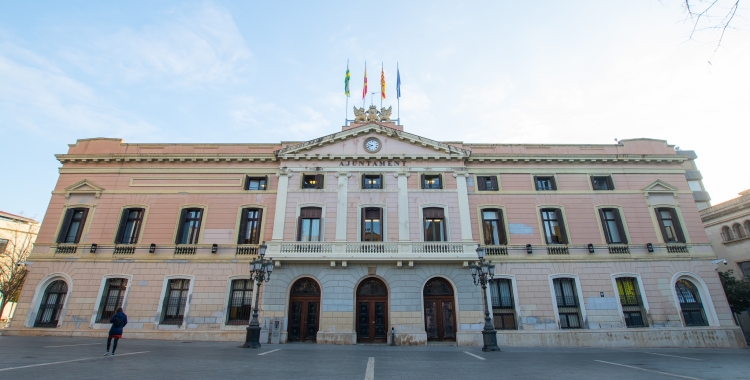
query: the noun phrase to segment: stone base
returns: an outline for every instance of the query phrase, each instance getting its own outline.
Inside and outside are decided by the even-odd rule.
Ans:
[[[200,341],[216,341],[237,342],[244,345],[246,330],[214,331],[176,330],[139,330],[129,331],[125,329],[123,336],[126,339],[169,340]],[[40,328],[27,328],[15,329],[9,328],[3,330],[3,334],[7,336],[49,336],[72,337],[106,338],[107,331],[87,329],[87,330]]]
[[[316,342],[319,344],[327,344],[348,345],[352,345],[357,343],[356,333],[351,331],[329,332],[319,331],[316,336]]]

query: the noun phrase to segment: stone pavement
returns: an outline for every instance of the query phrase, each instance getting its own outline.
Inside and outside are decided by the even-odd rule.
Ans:
[[[0,379],[52,378],[61,379],[123,379],[146,378],[177,379],[232,379],[236,378],[275,379],[455,379],[482,378],[533,379],[750,379],[750,349],[611,349],[565,348],[524,348],[502,347],[503,352],[484,353],[477,347],[441,346],[395,347],[380,345],[339,346],[306,344],[265,345],[259,349],[241,349],[240,343],[163,341],[122,339],[115,357],[103,357],[106,339],[0,336]]]

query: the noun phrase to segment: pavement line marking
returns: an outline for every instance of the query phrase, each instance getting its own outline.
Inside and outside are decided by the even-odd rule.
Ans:
[[[666,356],[671,357],[686,359],[691,360],[702,361],[701,359],[685,357],[681,356],[671,355],[656,353],[650,352],[646,352],[646,353],[654,355]]]
[[[107,358],[111,358],[111,356],[102,356],[100,357],[93,357],[89,358],[77,359],[63,361],[44,363],[23,366],[15,367],[4,368],[0,368],[0,372],[5,371],[19,369],[29,368],[36,367],[73,362],[89,360],[93,360]],[[113,357],[118,357],[122,356],[131,355],[141,354],[151,352],[149,351],[145,351],[141,352],[134,352],[132,353],[118,354]]]
[[[664,375],[682,378],[687,379],[696,380],[700,380],[700,379],[692,377],[675,374],[664,372],[653,370],[632,366],[616,363],[599,360],[594,360],[594,361],[607,364],[625,367],[650,372],[656,373]]]
[[[482,360],[486,360],[486,359],[482,357],[471,353],[466,351],[462,351],[465,353],[469,355],[479,359]]]
[[[259,355],[266,355],[266,354],[281,350],[282,349],[275,349],[273,350],[268,351],[261,353],[257,354]]]
[[[373,357],[369,357],[367,365],[366,372],[364,380],[374,380],[374,364],[375,358]]]
[[[98,345],[103,343],[90,343],[88,344],[76,344],[68,345],[50,346],[45,346],[42,348],[53,348],[68,347],[79,346]]]

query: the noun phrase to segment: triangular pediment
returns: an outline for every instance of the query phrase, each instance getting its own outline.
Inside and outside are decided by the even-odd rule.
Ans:
[[[90,181],[84,179],[71,185],[65,188],[66,193],[99,193],[104,190],[103,188]]]
[[[647,193],[674,193],[678,191],[676,187],[668,183],[661,180],[656,180],[643,188],[643,191]]]
[[[276,156],[282,159],[308,158],[312,157],[321,158],[367,158],[390,157],[397,158],[414,157],[444,159],[464,159],[470,155],[470,151],[448,144],[406,132],[376,123],[367,124],[315,139],[286,147],[275,152]],[[372,138],[378,139],[379,147],[376,151],[368,151],[365,147],[365,142]]]

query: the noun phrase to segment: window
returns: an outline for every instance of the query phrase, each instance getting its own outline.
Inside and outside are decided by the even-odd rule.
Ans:
[[[496,329],[509,330],[513,330],[517,329],[515,318],[514,299],[513,300],[512,284],[510,279],[495,279],[490,282],[490,288],[494,326]]]
[[[575,282],[573,278],[558,278],[553,280],[553,286],[555,291],[556,299],[560,321],[560,327],[563,329],[570,329],[581,328],[581,319],[579,309],[579,304],[577,298]]]
[[[628,327],[646,327],[647,325],[644,319],[645,312],[640,297],[640,293],[637,281],[637,279],[632,277],[621,277],[616,279],[617,288],[627,328]]]
[[[47,286],[40,305],[35,324],[34,327],[57,327],[60,318],[67,294],[68,288],[66,283],[62,280],[55,280]]]
[[[748,220],[743,223],[746,235],[750,235],[750,220]]]
[[[740,238],[744,237],[742,226],[738,224],[734,224],[732,227],[733,234],[739,239]]]
[[[7,247],[9,241],[6,239],[0,239],[0,254],[4,253],[6,251]]]
[[[593,190],[614,190],[613,182],[611,176],[591,176],[592,186]]]
[[[697,287],[690,281],[684,279],[676,281],[675,288],[677,294],[683,316],[686,326],[706,326],[708,325]]]
[[[534,176],[534,179],[536,190],[541,191],[548,191],[557,190],[556,183],[554,176]]]
[[[106,281],[100,304],[99,313],[99,317],[96,323],[108,323],[112,317],[116,312],[117,308],[122,307],[128,280],[124,278],[108,278]]]
[[[88,208],[73,208],[68,210],[67,208],[57,240],[58,243],[68,243],[75,244],[79,243],[86,220],[88,212]]]
[[[362,189],[383,189],[382,180],[382,175],[362,175]]]
[[[675,209],[671,208],[657,208],[656,213],[660,228],[665,242],[668,243],[674,243],[679,242],[686,243]]]
[[[246,179],[244,189],[247,190],[267,190],[268,177],[253,177],[247,176]]]
[[[692,181],[687,181],[690,189],[693,191],[703,191],[703,189],[701,187],[700,181],[690,180]]]
[[[724,241],[729,241],[733,240],[733,236],[731,230],[728,226],[724,226],[721,230],[721,234]]]
[[[241,213],[241,217],[237,244],[259,244],[260,240],[260,233],[262,218],[262,209],[256,208],[244,208]]]
[[[183,321],[187,300],[190,283],[190,279],[170,279],[167,288],[167,292],[164,298],[163,312],[161,324],[170,325],[181,325]]]
[[[602,225],[607,244],[626,244],[627,240],[619,210],[615,208],[604,208],[599,210]]]
[[[443,189],[441,175],[437,174],[435,175],[421,174],[422,189]]]
[[[144,208],[127,208],[123,210],[116,238],[116,244],[135,244],[137,243],[144,215]]]
[[[302,176],[302,189],[324,189],[324,174],[308,174]]]
[[[423,208],[424,220],[424,241],[429,242],[435,241],[440,242],[447,241],[445,234],[445,223],[444,210],[441,208]]]
[[[383,241],[382,209],[380,208],[363,208],[362,231],[361,241],[366,242],[378,242]]]
[[[203,213],[203,209],[199,208],[187,208],[182,210],[175,244],[198,244],[199,236]]]
[[[740,268],[740,273],[738,273],[746,278],[750,278],[750,261],[746,262],[744,262],[738,263],[738,267]]]
[[[482,224],[484,236],[484,245],[506,245],[507,243],[503,219],[502,210],[496,209],[481,209],[482,219]]]
[[[227,325],[247,325],[249,322],[251,314],[251,310],[253,286],[253,281],[249,279],[240,279],[238,280],[232,280],[227,313]]]
[[[496,176],[477,176],[477,191],[495,191],[499,190],[498,182]]]
[[[548,244],[566,244],[568,243],[561,209],[542,209],[541,213],[545,236],[546,242]]]
[[[322,209],[318,207],[305,207],[300,210],[298,233],[298,241],[307,242],[309,241],[314,242],[321,241],[321,223]]]

